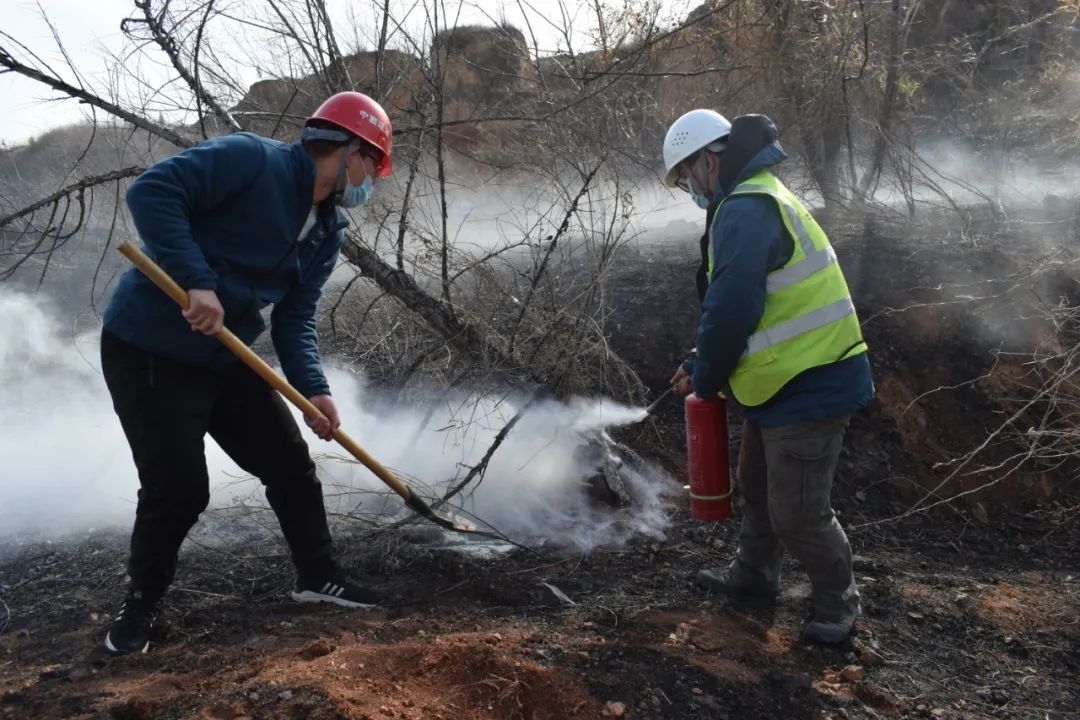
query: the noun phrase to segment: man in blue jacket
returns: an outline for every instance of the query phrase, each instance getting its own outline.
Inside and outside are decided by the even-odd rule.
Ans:
[[[773,597],[778,593],[782,553],[790,552],[810,575],[815,615],[802,631],[807,640],[837,644],[849,636],[862,609],[852,571],[850,544],[830,504],[831,487],[850,414],[872,400],[874,393],[866,347],[845,280],[828,239],[806,208],[771,172],[785,157],[772,122],[760,114],[737,117],[731,124],[711,110],[694,110],[676,120],[665,139],[666,184],[688,191],[712,219],[706,267],[707,281],[693,362],[679,368],[671,382],[704,398],[723,392],[740,404],[745,418],[737,469],[743,514],[738,553],[729,568],[700,571],[697,582],[716,593]]]
[[[245,133],[215,138],[153,165],[134,181],[126,195],[132,219],[148,253],[189,293],[189,307],[182,311],[141,273],[131,268],[120,278],[105,314],[101,347],[103,374],[137,466],[140,484],[128,566],[130,589],[104,641],[111,654],[147,651],[158,603],[174,576],[180,544],[210,500],[203,438],[208,433],[241,468],[258,478],[279,521],[298,573],[293,599],[362,608],[377,604],[377,594],[346,579],[334,560],[321,489],[307,446],[282,398],[213,336],[225,326],[250,345],[265,329],[260,311],[270,305],[271,338],[287,379],[321,411],[323,417],[306,419],[318,437],[329,440],[340,421],[321,363],[315,325],[316,304],[339,256],[346,224],[338,207],[358,207],[372,195],[373,179],[390,173],[392,127],[382,107],[364,94],[349,92],[330,97],[307,121],[300,142],[291,145]]]

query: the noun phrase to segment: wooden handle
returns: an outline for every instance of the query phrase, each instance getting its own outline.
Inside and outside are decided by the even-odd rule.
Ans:
[[[270,366],[227,328],[223,329],[215,336],[234,354],[309,418],[323,418],[322,412],[282,377]],[[151,281],[184,309],[189,306],[188,294],[159,266],[139,249],[128,242],[122,242],[117,249],[146,275]],[[354,457],[407,502],[415,504],[420,501],[406,485],[355,441],[339,428],[333,432],[334,439]]]

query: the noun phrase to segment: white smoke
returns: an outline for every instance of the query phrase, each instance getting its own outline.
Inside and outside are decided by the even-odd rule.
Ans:
[[[129,527],[133,520],[138,482],[131,455],[100,372],[98,329],[80,334],[61,326],[42,305],[42,297],[0,291],[0,376],[4,389],[0,413],[0,537],[55,537],[92,528]],[[587,549],[602,544],[620,543],[638,532],[659,538],[667,522],[667,495],[674,486],[662,472],[651,468],[626,469],[622,476],[635,503],[623,511],[600,509],[587,498],[585,480],[597,466],[594,440],[608,427],[643,420],[645,411],[600,399],[578,399],[568,403],[542,402],[528,409],[492,457],[482,482],[454,502],[513,538]],[[433,499],[481,459],[498,433],[523,404],[524,398],[493,395],[445,397],[436,408],[405,407],[391,402],[346,369],[332,368],[328,374],[346,431],[380,461],[416,483],[424,496]],[[319,465],[329,512],[385,520],[390,516],[404,516],[402,503],[362,466],[345,458],[341,447],[316,438],[300,423]],[[208,437],[207,454],[212,486],[211,507],[229,506],[237,502],[264,504],[257,481],[247,478]]]

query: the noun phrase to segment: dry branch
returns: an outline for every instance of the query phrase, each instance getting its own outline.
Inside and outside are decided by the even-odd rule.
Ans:
[[[90,92],[72,85],[57,77],[46,74],[35,68],[24,64],[16,59],[0,45],[0,66],[46,85],[70,97],[92,105],[179,147],[186,148],[194,146],[195,142],[168,128],[125,109]]]
[[[196,64],[195,74],[189,71],[181,56],[180,48],[175,39],[164,26],[164,18],[168,8],[167,1],[159,13],[155,14],[152,8],[151,0],[135,0],[135,5],[143,14],[143,18],[126,18],[121,23],[121,30],[130,35],[132,27],[143,24],[149,31],[154,41],[168,57],[172,66],[180,77],[189,87],[195,96],[200,123],[203,127],[203,135],[206,136],[201,105],[205,104],[235,132],[243,129],[237,120],[206,90],[197,77],[198,69]],[[196,34],[200,40],[213,6],[213,0],[208,5]]]

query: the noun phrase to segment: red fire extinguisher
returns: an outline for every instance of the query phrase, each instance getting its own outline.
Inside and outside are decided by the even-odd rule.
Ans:
[[[685,400],[685,410],[688,458],[687,467],[689,477],[692,518],[704,521],[717,521],[729,518],[732,514],[728,427],[725,399],[721,396],[709,399],[703,399],[691,393]]]

